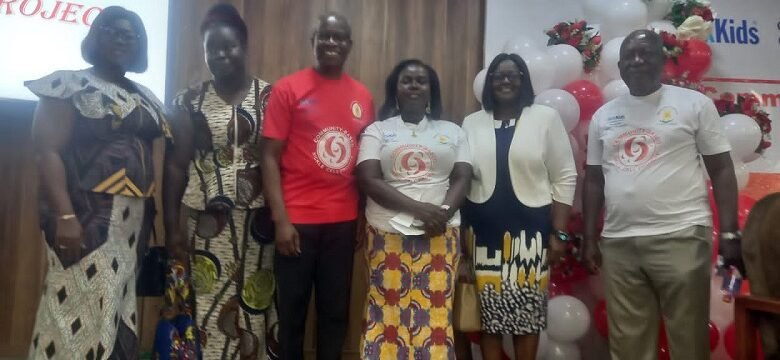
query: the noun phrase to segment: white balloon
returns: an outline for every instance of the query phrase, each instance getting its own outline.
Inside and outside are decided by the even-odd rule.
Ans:
[[[602,39],[607,40],[612,39],[616,37],[628,35],[631,31],[639,29],[644,29],[647,23],[647,8],[643,1],[639,0],[614,0],[609,2],[610,4],[603,16],[601,23],[601,27]]]
[[[747,187],[749,180],[750,175],[748,170],[745,164],[741,160],[737,159],[733,159],[734,164],[735,174],[737,182],[738,191],[741,191]]]
[[[524,55],[542,50],[543,45],[536,40],[530,37],[523,35],[519,35],[515,38],[508,40],[503,49],[505,53],[514,53],[524,57]]]
[[[610,82],[604,87],[602,91],[605,103],[610,101],[620,96],[629,94],[629,90],[625,82],[621,79],[617,79]]]
[[[677,34],[677,30],[671,21],[667,20],[656,20],[658,21],[653,21],[648,24],[647,28],[655,31],[659,33],[663,31],[673,34]]]
[[[539,339],[537,349],[536,359],[544,359],[546,358],[546,354],[549,344],[549,340],[548,336],[545,331],[541,331],[539,335]]]
[[[551,107],[557,110],[562,120],[567,132],[572,131],[578,122],[580,114],[580,109],[575,97],[565,90],[557,89],[549,89],[538,94],[535,99],[535,103]]]
[[[746,115],[742,114],[729,114],[722,117],[725,133],[731,145],[732,151],[735,157],[743,162],[747,158],[757,149],[761,141],[761,131],[759,126],[753,119]]]
[[[603,15],[609,6],[608,0],[585,0],[583,7],[585,18],[589,23],[599,23],[603,20]]]
[[[545,360],[580,360],[581,356],[580,351],[578,347],[575,343],[567,342],[560,342],[550,339],[548,343],[548,347],[545,356]]]
[[[621,78],[618,63],[620,56],[620,47],[625,38],[626,37],[618,37],[607,42],[602,49],[600,66],[600,70],[603,80],[609,81]]]
[[[482,95],[485,82],[487,74],[487,69],[482,69],[475,77],[473,84],[473,91],[475,96],[480,103],[482,102]]]
[[[550,339],[559,342],[572,342],[582,337],[588,331],[590,324],[590,314],[587,307],[578,299],[572,296],[566,295],[560,295],[549,300],[548,305],[547,333]]]
[[[583,66],[582,57],[578,50],[572,46],[567,44],[560,44],[547,47],[547,53],[552,59],[555,70],[552,87],[557,88],[561,88],[567,84],[580,78],[583,72]]]
[[[524,54],[519,54],[526,63],[530,73],[531,82],[535,93],[541,92],[550,88],[552,84],[555,73],[555,69],[549,55],[543,51],[536,50],[523,55]]]
[[[749,163],[754,161],[762,157],[761,154],[757,153],[758,152],[754,152],[750,154],[742,159],[744,163]]]
[[[645,3],[647,7],[647,17],[648,21],[653,21],[662,19],[670,12],[673,5],[673,0],[653,0],[651,1],[646,1]]]

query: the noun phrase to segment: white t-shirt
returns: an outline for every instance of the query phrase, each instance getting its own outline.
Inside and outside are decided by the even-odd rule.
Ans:
[[[358,163],[371,159],[380,160],[383,176],[387,183],[412,199],[441,206],[449,188],[449,178],[455,163],[460,162],[471,164],[471,159],[465,133],[458,125],[449,121],[424,119],[418,124],[404,123],[400,116],[369,124],[361,136]],[[390,220],[400,215],[409,217],[409,214],[400,214],[396,211],[384,208],[368,197],[367,202],[366,217],[369,224],[381,230],[389,232],[403,232],[398,228],[394,228]],[[459,226],[461,221],[458,211],[450,221],[450,226]]]
[[[713,155],[731,151],[723,130],[719,115],[711,99],[695,91],[664,84],[658,91],[643,97],[624,95],[602,106],[594,115],[589,130],[587,153],[587,165],[602,165],[605,181],[605,198],[606,216],[602,236],[611,238],[656,235],[677,231],[693,225],[711,226],[711,216],[704,180],[704,170],[698,155]]]

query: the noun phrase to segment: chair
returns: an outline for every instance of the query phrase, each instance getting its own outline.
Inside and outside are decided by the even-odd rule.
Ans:
[[[749,296],[738,296],[735,301],[735,319],[737,343],[737,360],[755,360],[757,355],[757,348],[756,348],[759,320],[762,314],[773,314],[780,315],[780,301],[763,297]]]

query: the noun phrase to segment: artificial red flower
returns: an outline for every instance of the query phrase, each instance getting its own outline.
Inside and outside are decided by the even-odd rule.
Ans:
[[[602,41],[601,35],[595,35],[591,40],[594,45],[598,45],[601,44],[601,39]]]
[[[708,21],[713,21],[713,15],[711,9],[707,7],[698,7],[694,9],[693,14],[693,15],[697,15],[703,18],[703,20]]]

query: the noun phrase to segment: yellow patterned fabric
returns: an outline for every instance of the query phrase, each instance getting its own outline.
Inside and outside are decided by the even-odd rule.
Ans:
[[[369,292],[367,298],[364,335],[361,344],[361,358],[366,359],[454,359],[452,316],[452,305],[460,251],[459,228],[450,228],[441,236],[430,238],[423,236],[409,236],[381,231],[369,226],[366,253],[369,276]]]

